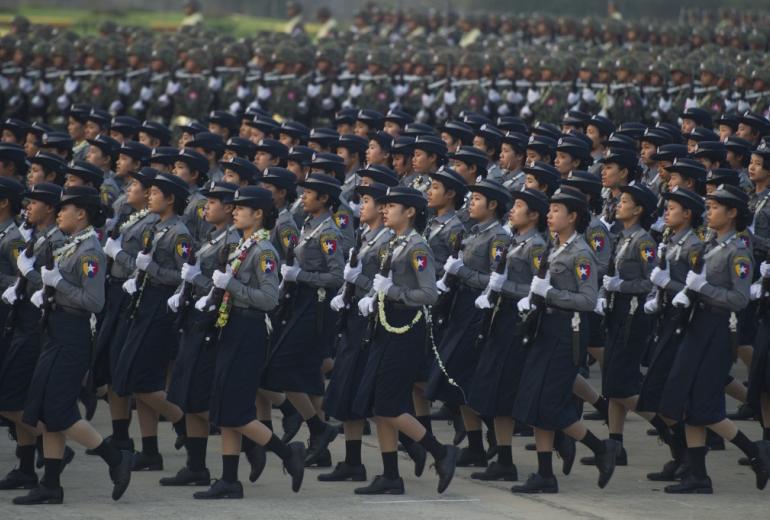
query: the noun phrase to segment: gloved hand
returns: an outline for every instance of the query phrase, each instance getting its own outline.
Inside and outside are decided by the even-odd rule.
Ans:
[[[661,97],[658,103],[658,107],[659,111],[665,113],[669,112],[672,106],[672,104],[671,100],[667,100]]]
[[[604,316],[607,308],[607,302],[606,298],[598,298],[596,304],[594,311],[596,313],[602,316]]]
[[[348,263],[344,266],[343,277],[345,281],[350,283],[354,283],[362,271],[362,266],[360,261],[357,266],[353,267]]]
[[[19,226],[18,229],[25,243],[29,241],[30,240],[32,236],[33,230],[32,228],[28,228],[24,226]]]
[[[108,110],[111,114],[117,114],[122,111],[124,107],[123,103],[119,100],[114,100],[114,101],[110,103]]]
[[[443,277],[437,281],[436,286],[440,294],[441,293],[445,293],[449,291],[449,287],[446,284],[446,272]]]
[[[345,308],[344,296],[341,294],[336,296],[331,300],[330,305],[331,309],[337,312]]]
[[[447,119],[449,115],[445,105],[440,105],[434,112],[436,119],[440,121],[443,121]]]
[[[309,83],[306,90],[307,94],[308,97],[312,99],[313,98],[317,97],[320,93],[321,89],[321,85],[317,85],[313,83]]]
[[[332,84],[331,91],[331,96],[334,98],[338,98],[343,95],[345,91],[344,87],[341,86],[337,84]]]
[[[165,107],[169,106],[171,102],[171,97],[166,94],[165,93],[163,94],[157,98],[158,102],[158,103],[161,107]]]
[[[588,88],[583,88],[582,93],[582,99],[587,103],[591,103],[595,101],[596,99],[596,95],[594,91],[592,89]]]
[[[532,116],[533,114],[529,105],[524,105],[520,111],[520,116],[525,119],[526,119]]]
[[[58,283],[62,280],[62,276],[57,266],[54,266],[54,268],[50,270],[44,267],[41,268],[41,274],[42,280],[44,285],[52,287],[56,287]]]
[[[181,293],[176,293],[167,299],[167,306],[172,312],[177,313],[179,309],[181,301]]]
[[[523,101],[524,97],[518,92],[514,90],[510,90],[506,96],[506,101],[511,104],[515,105],[519,105]]]
[[[360,299],[358,303],[359,312],[365,317],[370,315],[373,311],[374,305],[374,297],[367,296]]]
[[[373,283],[373,288],[377,293],[382,292],[387,294],[389,288],[393,286],[393,281],[390,276],[386,277],[380,274],[376,274]]]
[[[209,294],[205,296],[200,298],[196,301],[195,306],[196,310],[200,311],[201,312],[205,312],[208,310],[207,307],[207,303],[211,294],[212,294],[213,290],[209,292]]]
[[[329,97],[327,97],[322,100],[321,105],[322,109],[328,111],[332,110],[335,106],[335,102],[333,98]]]
[[[45,81],[41,81],[39,84],[38,91],[42,96],[50,96],[53,91],[53,84],[50,82]]]
[[[208,82],[208,89],[214,92],[219,91],[222,85],[222,79],[216,76],[210,76]]]
[[[122,239],[120,238],[115,239],[108,237],[104,247],[104,251],[106,255],[114,260],[119,253],[122,249]]]
[[[399,98],[401,98],[409,92],[409,86],[404,84],[398,84],[393,87],[393,91],[394,97]]]
[[[770,263],[763,261],[760,265],[760,273],[762,277],[770,277]]]
[[[358,98],[362,93],[362,87],[360,84],[354,83],[349,86],[348,92],[349,96],[354,99]]]
[[[168,82],[166,87],[165,94],[170,97],[172,97],[179,91],[180,87],[180,83],[172,80]]]
[[[194,279],[201,273],[199,262],[194,263],[196,264],[191,265],[187,263],[183,264],[181,270],[181,276],[182,280],[189,283],[193,283]]]
[[[117,92],[122,95],[125,96],[129,95],[131,92],[131,87],[130,83],[126,80],[122,79],[118,81]]]
[[[234,114],[236,114],[240,113],[242,109],[242,105],[240,101],[237,100],[230,103],[228,111]]]
[[[532,307],[529,295],[525,297],[520,299],[517,303],[517,308],[519,312],[526,312],[531,311]]]
[[[219,270],[215,270],[212,275],[213,285],[217,288],[224,290],[226,290],[227,286],[233,277],[232,267],[227,264],[225,272]]]
[[[16,291],[18,284],[18,279],[15,283],[10,286],[3,292],[2,297],[2,301],[9,305],[13,305],[17,300],[17,296]]]
[[[685,104],[684,107],[685,109],[697,107],[698,105],[697,100],[694,96],[693,98],[686,98]]]
[[[456,94],[454,90],[449,90],[444,92],[443,99],[443,103],[448,106],[450,106],[454,105],[457,99],[456,98]]]
[[[541,95],[540,94],[539,90],[529,88],[526,97],[528,105],[534,103],[539,100]]]
[[[78,90],[79,86],[79,81],[69,76],[65,81],[64,86],[64,90],[65,94],[69,95],[73,93]]]
[[[271,89],[260,85],[257,89],[257,96],[258,100],[263,101],[271,97]]]
[[[568,105],[575,105],[580,99],[580,94],[577,92],[570,92],[567,97],[567,101]]]
[[[41,289],[37,291],[31,296],[30,302],[38,308],[42,308],[44,301],[44,291],[45,290]]]
[[[135,266],[140,270],[145,271],[152,261],[152,254],[148,253],[147,254],[139,252],[135,260]]]
[[[687,274],[685,286],[688,288],[699,293],[703,287],[707,284],[707,281],[705,273],[698,274],[691,270]]]
[[[139,96],[140,100],[146,102],[150,100],[154,97],[154,93],[153,89],[148,86],[144,85],[140,90],[140,94]]]
[[[238,100],[242,101],[249,97],[251,93],[251,91],[248,86],[241,84],[237,87],[236,96]]]
[[[532,280],[530,289],[532,293],[543,297],[544,298],[546,297],[547,293],[552,287],[549,279],[541,279],[540,277],[534,276]]]
[[[456,275],[461,267],[464,265],[463,262],[462,252],[461,251],[457,258],[450,256],[447,259],[444,265],[445,272],[452,275]]]
[[[474,304],[476,308],[481,309],[488,309],[492,308],[492,304],[489,299],[488,294],[489,293],[484,292],[475,299]]]
[[[497,112],[498,116],[506,116],[510,114],[511,110],[506,102],[497,107]]]
[[[487,93],[487,97],[490,102],[495,104],[499,102],[501,98],[501,96],[499,92],[493,88],[490,88]]]
[[[296,281],[299,274],[301,270],[298,265],[290,266],[285,264],[281,266],[281,273],[283,280],[288,282],[292,282]]]
[[[646,301],[644,305],[644,312],[647,314],[656,314],[659,310],[658,302],[657,298],[653,298]]]
[[[604,275],[603,280],[603,285],[604,289],[611,292],[615,292],[620,289],[620,285],[622,281],[619,276],[614,276]]]
[[[760,299],[762,295],[762,284],[759,280],[750,286],[750,300],[755,301]]]
[[[132,104],[131,109],[136,112],[142,112],[144,111],[146,107],[142,100],[138,100]]]
[[[132,278],[127,279],[122,286],[122,288],[127,294],[132,295],[137,291],[136,279],[132,277]]]
[[[17,267],[22,275],[26,277],[28,273],[34,269],[35,257],[27,258],[25,254],[21,253],[17,258]]]
[[[684,289],[676,294],[672,301],[672,304],[678,307],[682,307],[686,308],[690,306],[691,304],[690,300],[686,294]]]
[[[503,285],[507,278],[507,276],[505,273],[499,274],[496,272],[492,272],[488,283],[488,287],[492,290],[498,292],[502,289]]]
[[[671,278],[668,269],[662,269],[656,266],[653,270],[650,275],[650,279],[653,284],[661,289],[665,289],[670,282]]]

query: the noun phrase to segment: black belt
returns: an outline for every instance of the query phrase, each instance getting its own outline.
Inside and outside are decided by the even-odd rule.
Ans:
[[[417,311],[422,309],[422,306],[418,307],[412,306],[405,304],[386,300],[385,305],[386,311],[387,309],[400,310],[408,310]]]
[[[147,280],[146,286],[151,288],[168,289],[175,290],[177,286],[176,285],[172,285],[162,284],[157,282],[153,282],[149,280]]]
[[[710,305],[699,301],[697,303],[697,307],[708,312],[716,314],[728,315],[733,311],[723,308]]]
[[[127,280],[127,278],[119,278],[112,276],[111,275],[108,279],[108,283],[112,285],[120,285],[122,286]]]
[[[59,312],[64,312],[62,313],[73,315],[77,317],[84,318],[90,318],[91,312],[62,305],[54,303],[51,307],[52,311]]]

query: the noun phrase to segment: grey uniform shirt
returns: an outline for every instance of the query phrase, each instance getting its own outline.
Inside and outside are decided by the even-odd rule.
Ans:
[[[453,210],[440,216],[437,216],[430,220],[425,230],[424,235],[434,255],[436,266],[436,274],[439,278],[443,276],[443,266],[447,259],[451,254],[454,242],[461,231],[465,233],[465,227]]]
[[[340,204],[337,210],[334,214],[334,220],[340,232],[342,240],[342,249],[343,257],[347,259],[350,249],[355,245],[355,227],[353,211],[345,200],[341,199]]]
[[[296,260],[301,269],[296,281],[315,287],[322,287],[336,290],[343,284],[344,257],[341,249],[342,245],[342,236],[334,221],[334,217],[329,213],[324,213],[314,218],[310,216],[303,225],[298,244],[295,250]]]
[[[430,177],[426,174],[415,173],[411,173],[401,178],[400,183],[402,186],[411,187],[423,193],[426,193],[432,182]]]
[[[652,284],[649,278],[651,272],[656,265],[657,246],[650,236],[639,224],[630,228],[622,230],[619,236],[615,254],[616,274],[622,280],[618,292],[625,294],[648,294],[652,288]],[[602,288],[601,292],[604,296],[606,291]]]
[[[363,236],[362,245],[358,254],[358,260],[362,270],[355,282],[356,290],[354,296],[355,301],[368,294],[372,287],[372,283],[375,276],[379,271],[381,258],[380,253],[393,236],[392,230],[381,225],[380,227],[372,229],[367,229]]]
[[[557,247],[549,254],[549,268],[551,288],[547,293],[546,304],[564,310],[583,312],[591,312],[595,307],[598,295],[598,281],[594,256],[591,249],[582,237],[576,234],[567,241],[564,247]]]
[[[62,278],[56,286],[55,295],[56,304],[63,307],[93,313],[100,313],[105,303],[105,256],[96,235],[79,242],[77,247],[62,255],[57,262],[58,268]],[[67,242],[71,242],[90,231],[90,227],[76,235],[67,238]]]
[[[196,253],[196,260],[198,263],[201,271],[193,280],[193,292],[195,297],[199,298],[207,295],[212,288],[213,284],[211,277],[214,271],[221,268],[222,250],[226,247],[228,257],[235,249],[240,241],[240,236],[237,230],[231,226],[220,230],[212,230],[208,240],[202,244]]]
[[[497,220],[493,219],[483,223],[474,225],[471,229],[471,234],[463,239],[463,264],[457,273],[457,277],[465,286],[475,289],[483,289],[487,286],[491,270],[502,257],[504,252],[508,247],[510,240],[509,236]]]
[[[288,208],[282,208],[279,212],[278,218],[274,227],[270,234],[270,238],[271,242],[278,253],[282,261],[285,259],[287,250],[292,241],[297,242],[299,235],[299,230],[294,218]]]
[[[508,252],[506,264],[507,278],[503,284],[501,292],[505,297],[518,301],[529,294],[532,279],[538,271],[547,244],[541,233],[535,228],[524,234],[514,236]]]
[[[770,187],[759,193],[752,193],[750,197],[749,208],[753,213],[753,220],[749,229],[752,235],[752,244],[757,257],[764,259],[770,249]]]
[[[0,290],[4,290],[15,283],[17,278],[17,273],[16,260],[25,247],[25,243],[13,219],[10,219],[0,224]]]
[[[391,273],[393,285],[387,290],[386,299],[411,307],[418,307],[434,304],[438,297],[438,292],[436,287],[435,262],[431,251],[423,236],[413,230],[409,230],[405,235],[393,238],[385,248],[392,250]],[[382,252],[383,256],[388,252]]]
[[[183,218],[184,223],[192,236],[196,247],[206,240],[207,233],[212,229],[211,225],[205,221],[204,215],[205,207],[207,200],[198,189],[191,191],[187,206],[184,211]]]
[[[753,266],[751,253],[742,240],[738,239],[733,231],[724,236],[719,238],[716,244],[710,244],[706,246],[706,253],[704,257],[707,282],[700,291],[699,298],[705,304],[734,312],[740,311],[749,304],[749,288],[752,280]]]
[[[667,243],[666,252],[667,267],[670,275],[670,280],[665,289],[670,300],[680,291],[684,289],[687,273],[693,266],[696,254],[702,253],[703,247],[703,243],[691,227],[670,237]]]
[[[597,276],[600,278],[606,274],[612,254],[613,247],[612,236],[609,232],[606,227],[597,216],[593,215],[585,234],[586,241],[594,252],[597,268]]]
[[[280,266],[277,252],[269,240],[262,240],[253,245],[248,251],[237,272],[229,282],[226,289],[230,293],[233,307],[238,308],[248,308],[268,312],[277,307],[279,299],[279,282],[278,273]],[[231,264],[241,253],[241,249],[236,249],[231,255]]]
[[[510,192],[519,191],[524,187],[526,177],[525,173],[521,170],[516,171],[512,171],[504,170],[501,179],[500,179],[504,187],[506,187]]]
[[[193,247],[192,238],[187,228],[179,216],[175,215],[164,221],[160,221],[155,224],[155,235],[153,240],[152,261],[147,268],[148,280],[155,284],[175,287],[179,284],[181,268],[186,261]]]
[[[144,217],[131,221],[126,221],[121,228],[121,249],[116,256],[112,264],[110,275],[113,279],[124,280],[130,277],[135,270],[135,260],[137,255],[143,247],[145,233],[148,229],[156,224],[158,220],[157,214],[151,213],[147,213]]]
[[[31,297],[33,293],[41,289],[43,285],[40,270],[43,265],[42,260],[42,256],[49,246],[55,251],[65,243],[65,237],[55,224],[42,231],[36,230],[33,252],[36,259],[35,264],[35,269],[27,273],[26,277],[27,281],[27,286],[26,297]]]

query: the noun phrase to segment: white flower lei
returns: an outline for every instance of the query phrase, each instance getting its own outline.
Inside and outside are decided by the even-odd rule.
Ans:
[[[71,243],[69,240],[62,246],[53,251],[53,255],[57,263],[60,259],[73,253],[81,243],[93,237],[99,237],[92,226],[88,226],[79,234],[73,237],[70,237]]]
[[[384,291],[378,291],[378,317],[381,324],[386,331],[392,334],[401,335],[406,333],[414,327],[420,320],[423,314],[421,310],[416,313],[411,323],[400,327],[394,327],[387,322],[385,311],[385,295]]]
[[[145,208],[130,215],[130,217],[120,226],[119,230],[121,234],[132,227],[136,222],[142,219],[150,213],[149,209]]]

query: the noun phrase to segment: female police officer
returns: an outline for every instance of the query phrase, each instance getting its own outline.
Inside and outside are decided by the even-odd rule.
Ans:
[[[77,404],[81,383],[90,363],[91,343],[90,319],[93,313],[100,312],[104,304],[104,257],[94,228],[105,224],[98,191],[90,187],[73,187],[64,191],[57,220],[60,230],[69,237],[64,245],[52,252],[55,264],[52,269],[41,267],[41,279],[45,288],[36,292],[31,299],[34,304],[44,308],[43,323],[47,338],[33,375],[23,417],[24,422],[33,427],[41,426],[43,430],[45,465],[45,475],[37,488],[31,490],[28,495],[15,498],[14,504],[62,503],[63,493],[59,480],[65,435],[93,450],[108,464],[114,485],[112,495],[114,500],[120,499],[129,484],[131,459],[130,453],[120,451],[109,442],[105,442],[87,421],[81,419]]]

